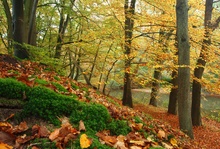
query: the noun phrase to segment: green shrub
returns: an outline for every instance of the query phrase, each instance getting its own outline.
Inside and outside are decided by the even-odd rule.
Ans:
[[[86,128],[90,128],[96,131],[99,131],[105,129],[107,124],[108,123],[110,119],[110,115],[108,111],[105,106],[98,104],[90,103],[88,104],[86,103],[72,110],[72,115],[71,113],[70,119],[71,123],[76,124],[78,124],[80,120],[83,120],[84,123]]]
[[[42,118],[51,122],[56,125],[60,124],[59,123],[59,119],[58,121],[57,116],[68,116],[71,114],[71,110],[77,107],[80,103],[74,99],[74,98],[63,95],[61,95],[45,87],[39,86],[37,86],[32,89],[27,96],[28,96],[29,101],[26,103],[22,112],[22,116],[34,116]]]
[[[11,78],[6,78],[4,79],[0,78],[0,96],[5,98],[14,99],[22,99],[23,97],[23,93],[26,92],[24,93],[28,92],[29,88],[28,86],[23,83]]]
[[[117,120],[113,119],[111,122],[111,123],[108,124],[107,129],[110,130],[111,134],[114,135],[121,135],[119,134],[123,135],[127,135],[131,130],[131,129],[128,125],[127,121],[123,120]]]

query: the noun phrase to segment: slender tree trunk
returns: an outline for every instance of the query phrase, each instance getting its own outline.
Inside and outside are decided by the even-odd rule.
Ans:
[[[101,83],[102,79],[105,66],[109,52],[111,51],[113,44],[111,44],[108,50],[103,63],[102,66],[101,70],[102,74],[101,72],[99,79],[98,90],[100,90]],[[103,92],[104,94],[104,89]]]
[[[131,0],[131,2],[128,1],[130,0],[125,0],[124,6],[125,20],[125,46],[124,44],[125,52],[125,67],[124,84],[124,89],[123,93],[122,104],[131,107],[133,107],[132,99],[131,84],[131,77],[130,73],[131,61],[131,57],[130,55],[131,51],[131,47],[133,31],[134,22],[133,17],[135,10],[135,6],[136,0]]]
[[[202,87],[200,81],[202,78],[202,77],[206,63],[207,58],[206,57],[208,53],[208,48],[207,48],[211,43],[211,32],[210,34],[211,28],[211,22],[212,12],[213,0],[206,0],[205,15],[204,23],[205,29],[205,34],[202,47],[199,58],[197,61],[197,64],[195,69],[194,70],[194,76],[192,94],[192,120],[193,126],[200,126],[202,125],[201,116],[201,107],[200,109],[201,103],[201,89]]]
[[[8,43],[7,48],[9,52],[9,54],[12,54],[11,47],[12,49],[13,32],[12,22],[12,18],[9,6],[7,0],[2,0],[2,5],[3,3],[5,13],[6,15],[8,28],[7,31],[7,39]]]
[[[150,101],[149,105],[153,105],[153,106],[157,107],[158,101],[158,97],[160,85],[159,81],[161,80],[161,68],[155,68],[154,73],[154,79],[152,83],[152,88]]]
[[[13,17],[13,31],[14,47],[14,55],[19,58],[22,59],[29,58],[29,55],[25,48],[22,46],[23,42],[24,32],[24,23],[23,25],[24,19],[24,13],[23,4],[23,0],[14,0],[12,1],[13,9],[12,7]]]
[[[177,79],[178,75],[177,70],[173,70],[172,75],[172,86],[171,91],[169,97],[168,113],[176,115],[177,113],[177,102],[178,86],[178,77]]]
[[[188,1],[186,0],[177,0],[176,8],[177,24],[177,35],[178,55],[178,66],[179,64],[178,73],[178,84],[178,109],[179,119],[180,129],[185,133],[192,138],[193,138],[192,124],[191,116],[191,112],[190,91],[190,49],[188,31]]]
[[[101,41],[100,41],[97,49],[95,55],[92,65],[92,66],[89,77],[89,81],[91,82],[91,80],[95,66],[98,55],[101,43]]]
[[[39,0],[34,0],[31,9],[32,7],[31,12],[29,22],[28,39],[28,44],[36,46],[36,39],[37,35],[36,30],[36,12],[38,1]]]
[[[109,69],[105,79],[105,82],[108,82],[109,77],[110,73],[114,66],[117,62],[119,60],[115,60],[112,64],[111,68]],[[106,90],[106,83],[104,83],[103,90],[103,94],[106,95],[105,88]]]

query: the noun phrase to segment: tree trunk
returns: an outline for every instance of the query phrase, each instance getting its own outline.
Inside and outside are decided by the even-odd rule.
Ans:
[[[168,113],[176,115],[177,113],[177,102],[178,86],[178,77],[177,79],[178,75],[177,70],[173,70],[172,75],[172,86],[171,91],[169,97]]]
[[[131,51],[131,47],[133,31],[134,22],[133,17],[135,10],[135,6],[136,0],[131,0],[131,2],[128,1],[130,0],[125,0],[124,6],[125,22],[125,46],[124,44],[125,52],[125,67],[124,84],[124,89],[123,93],[122,104],[131,107],[133,107],[132,99],[131,86],[131,77],[130,73],[131,61],[131,57],[130,55]]]
[[[60,15],[60,19],[59,30],[57,39],[57,43],[55,52],[55,56],[54,57],[59,59],[61,56],[61,52],[62,44],[64,36],[65,31],[69,21],[69,13],[65,19],[64,15],[64,11],[63,9],[65,8],[62,8]]]
[[[10,50],[12,47],[13,32],[12,22],[12,18],[9,6],[7,0],[2,0],[2,5],[3,3],[5,13],[6,15],[8,28],[7,29],[7,39],[8,43],[7,48],[9,52],[9,54],[12,54],[12,51]]]
[[[191,112],[190,91],[190,49],[188,31],[188,1],[186,0],[177,0],[176,8],[177,24],[177,35],[178,55],[178,66],[179,64],[178,73],[178,109],[179,119],[180,129],[190,137],[193,138],[192,123],[191,116]]]
[[[36,39],[37,35],[36,30],[36,12],[38,1],[39,0],[34,0],[32,4],[30,17],[29,18],[29,23],[28,38],[28,44],[36,46]]]
[[[19,58],[22,59],[29,58],[29,55],[25,48],[22,46],[23,42],[24,32],[24,23],[23,25],[24,19],[24,13],[23,4],[23,0],[14,0],[12,1],[13,9],[12,7],[13,17],[13,31],[14,47],[14,55]]]
[[[195,69],[194,70],[194,76],[192,94],[192,120],[193,126],[200,126],[202,125],[201,116],[201,107],[200,109],[201,101],[201,85],[200,80],[202,79],[203,71],[204,73],[204,68],[206,64],[206,58],[208,51],[207,52],[208,48],[207,48],[211,43],[211,33],[210,35],[211,28],[211,24],[212,10],[213,0],[206,0],[205,15],[204,23],[205,29],[205,34],[202,47],[199,58],[197,61],[197,64]]]
[[[149,105],[153,105],[153,106],[157,107],[158,101],[158,97],[160,85],[159,81],[161,80],[161,68],[155,68],[154,73],[154,79],[152,83],[152,88],[150,101]]]
[[[95,56],[93,61],[92,66],[89,77],[89,81],[91,82],[91,80],[93,73],[96,63],[96,61],[98,57],[99,49],[100,49],[101,41],[100,41],[96,51]]]

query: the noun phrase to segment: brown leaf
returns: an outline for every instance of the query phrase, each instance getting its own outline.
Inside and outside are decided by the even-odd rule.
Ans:
[[[0,122],[0,130],[3,130],[1,131],[12,133],[12,129],[13,127],[10,123],[6,122]]]
[[[16,138],[13,134],[7,132],[1,131],[0,132],[0,142],[3,142],[9,145],[13,146],[14,144],[14,142]]]
[[[15,126],[13,129],[13,133],[20,133],[25,131],[29,128],[28,127],[26,122],[21,122],[20,124]]]
[[[30,149],[41,149],[36,146],[32,146],[32,148]]]
[[[59,133],[59,132],[61,128],[57,129],[56,129],[49,135],[49,139],[52,141],[54,141],[57,137],[58,139]]]
[[[35,124],[32,128],[32,133],[34,136],[35,134],[37,138],[44,137],[48,137],[49,135],[49,130],[44,126],[40,126],[36,124],[36,126]]]
[[[157,134],[158,138],[163,139],[167,136],[166,135],[164,131],[163,130],[159,130]]]
[[[79,131],[86,131],[86,129],[83,121],[81,120],[80,119],[79,126]]]

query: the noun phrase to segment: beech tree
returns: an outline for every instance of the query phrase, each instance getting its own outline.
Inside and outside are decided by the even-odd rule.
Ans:
[[[179,64],[178,73],[178,109],[179,119],[180,129],[193,139],[192,121],[191,118],[191,112],[190,91],[190,49],[188,31],[188,0],[177,0],[176,3],[177,31],[177,37],[178,57],[178,66]]]
[[[128,1],[130,0],[125,0],[124,6],[125,22],[125,41],[124,45],[125,53],[125,70],[124,81],[123,96],[122,101],[123,105],[130,106],[128,107],[133,107],[132,99],[131,84],[131,74],[130,76],[131,68],[131,61],[132,59],[130,55],[131,51],[132,38],[133,32],[134,22],[134,18],[133,18],[135,11],[135,6],[136,0],[131,0],[131,2]]]
[[[29,55],[26,49],[22,46],[24,39],[24,21],[24,13],[23,4],[23,0],[13,0],[12,3],[12,15],[13,20],[12,18],[13,26],[13,31],[14,49],[14,55],[19,58],[22,59],[29,58]]]
[[[211,22],[212,18],[213,2],[213,0],[206,0],[205,9],[205,16],[204,20],[205,32],[203,41],[202,46],[199,57],[197,61],[196,66],[194,70],[194,75],[192,93],[192,122],[194,126],[200,126],[202,125],[201,116],[201,87],[202,89],[201,81],[205,67],[206,64],[208,59],[207,57],[209,52],[209,47],[211,44],[211,35],[218,25],[220,21],[220,17],[213,23]]]

